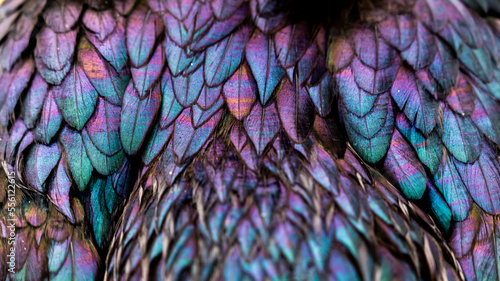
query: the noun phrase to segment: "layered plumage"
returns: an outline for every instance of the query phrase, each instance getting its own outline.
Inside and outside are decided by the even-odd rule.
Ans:
[[[328,4],[314,9],[299,3],[273,0],[221,1],[216,0],[30,1],[6,1],[0,7],[0,116],[2,184],[16,183],[15,207],[18,256],[15,275],[8,272],[7,247],[0,245],[0,277],[14,279],[136,279],[308,280],[449,280],[499,280],[497,216],[500,212],[500,164],[498,156],[500,80],[500,5],[495,1],[426,0],[406,1],[386,0]],[[7,189],[0,191],[1,216],[9,216]],[[2,219],[2,245],[8,240],[7,221]]]

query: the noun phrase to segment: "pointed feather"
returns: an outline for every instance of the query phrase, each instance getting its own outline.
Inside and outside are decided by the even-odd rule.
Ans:
[[[45,27],[40,32],[37,37],[37,42],[35,52],[35,57],[38,62],[37,63],[45,65],[48,69],[61,71],[72,59],[76,43],[76,39],[77,31],[70,31],[66,33],[56,33],[49,28]],[[42,71],[41,74],[44,76]]]
[[[46,24],[53,30],[56,32],[65,32],[73,28],[79,19],[82,8],[82,3],[79,1],[63,1],[64,3],[57,1],[51,2],[42,14]]]
[[[85,11],[83,18],[83,23],[88,29],[94,33],[96,37],[99,41],[103,41],[113,32],[115,28],[117,23],[114,17],[112,10],[97,11],[91,10],[93,9],[89,9]]]
[[[430,95],[417,81],[413,73],[409,70],[407,68],[401,67],[391,90],[391,94],[399,108],[405,112],[405,114],[412,123],[425,134],[429,134],[435,128],[438,116],[438,103],[430,97]]]
[[[486,83],[490,82],[493,78],[493,72],[494,68],[490,57],[488,54],[486,49],[484,48],[473,49],[463,43],[459,48],[457,56],[461,62],[465,65],[468,70],[479,78]]]
[[[143,66],[138,68],[132,67],[131,72],[135,87],[137,90],[141,99],[145,98],[149,93],[152,89],[153,84],[155,83],[160,76],[164,63],[164,53],[161,44],[159,44],[156,49],[148,63]]]
[[[383,158],[387,151],[390,145],[390,139],[391,139],[394,127],[394,116],[392,102],[389,100],[386,107],[386,112],[385,122],[379,131],[375,133],[372,138],[366,138],[359,134],[351,128],[347,128],[347,134],[354,148],[360,155],[364,160],[369,162],[374,163],[378,161]],[[372,120],[367,119],[367,124],[371,124]],[[381,107],[382,109],[385,107]]]
[[[395,79],[398,72],[399,64],[399,57],[396,57],[388,67],[383,69],[377,70],[367,66],[355,57],[351,65],[354,74],[355,80],[359,87],[364,90],[372,94],[379,94],[386,91],[390,89]]]
[[[103,57],[114,67],[117,72],[120,72],[127,62],[128,57],[125,40],[125,30],[124,25],[125,19],[121,17],[117,16],[117,22],[115,27],[113,31],[104,39],[100,40],[97,35],[90,32],[86,32],[87,39],[91,42]]]
[[[391,65],[395,57],[395,50],[390,47],[382,38],[376,36],[375,31],[371,28],[367,26],[360,26],[354,30],[352,36],[354,43],[354,48],[358,56],[360,61],[372,69],[376,69],[380,70],[385,68]]]
[[[22,116],[25,123],[28,128],[33,128],[42,110],[46,95],[48,86],[41,76],[37,73],[33,79],[31,86],[23,101],[24,106],[22,108]]]
[[[424,193],[426,186],[426,181],[425,172],[416,155],[408,144],[401,135],[398,130],[394,130],[394,132],[384,165],[385,170],[390,179],[397,183],[406,197],[412,199],[420,199]]]
[[[58,131],[62,121],[62,116],[60,111],[56,103],[53,91],[49,91],[45,100],[41,115],[35,130],[35,138],[39,141],[47,145],[49,144],[51,140],[55,135]]]
[[[396,124],[398,128],[402,135],[406,138],[416,151],[419,158],[423,165],[429,169],[431,173],[435,175],[442,157],[443,149],[441,141],[439,136],[437,132],[433,131],[429,136],[425,137],[420,131],[410,124],[409,120],[401,113],[397,115]]]
[[[168,37],[165,40],[164,45],[165,49],[165,53],[168,54],[166,57],[170,70],[174,76],[177,76],[183,71],[187,68],[193,59],[193,56],[188,56],[187,51],[183,48],[179,46]]]
[[[249,38],[251,31],[251,27],[247,25],[243,25],[243,26],[223,40],[216,44],[207,48],[206,52],[204,68],[204,75],[207,86],[217,86],[229,78],[240,64],[245,46],[245,45]]]
[[[437,49],[436,54],[433,61],[429,67],[430,72],[443,89],[447,89],[454,85],[458,74],[458,61],[454,55],[452,49],[448,45],[444,44],[441,40],[437,39]]]
[[[336,74],[336,77],[338,85],[340,96],[344,105],[348,111],[360,117],[364,116],[372,109],[375,102],[377,98],[377,95],[373,95],[359,88],[355,82],[354,73],[351,68],[352,67],[348,67]]]
[[[27,60],[20,64],[19,64],[12,69],[11,73],[3,75],[0,81],[5,88],[6,89],[0,90],[0,102],[1,112],[0,121],[2,125],[7,126],[9,117],[14,111],[17,103],[21,94],[27,86],[32,76],[34,69],[33,60]]]
[[[444,114],[442,141],[452,155],[460,161],[466,163],[471,163],[475,161],[479,155],[481,150],[481,139],[478,131],[469,118],[464,118],[454,113],[447,107],[444,107]]]
[[[106,180],[97,177],[93,177],[93,179],[90,183],[90,206],[89,219],[91,223],[94,235],[95,238],[99,247],[103,247],[105,242],[107,239],[111,226],[111,220],[110,215],[106,209],[104,196],[107,188],[113,188],[106,185]]]
[[[472,206],[472,200],[458,172],[452,156],[445,154],[443,156],[439,169],[434,177],[435,182],[441,193],[450,207],[452,212],[454,221],[461,221],[467,218],[469,211]]]
[[[454,161],[458,172],[475,202],[484,210],[490,214],[495,215],[500,213],[500,164],[495,153],[487,143],[483,142],[481,152],[477,161],[471,164],[463,163],[459,161]]]
[[[315,85],[316,86],[307,87],[307,90],[315,107],[318,114],[323,117],[327,116],[331,111],[333,102],[335,97],[334,86],[334,82],[332,77],[329,73],[325,73],[319,84]]]
[[[233,34],[235,29],[241,24],[248,14],[248,5],[241,5],[239,9],[229,18],[227,20],[219,21],[215,20],[212,24],[207,22],[208,20],[212,20],[212,13],[209,5],[206,5],[205,11],[203,7],[198,16],[196,26],[196,30],[193,39],[194,43],[191,43],[191,48],[194,50],[201,50],[219,41],[223,38],[229,34]],[[200,20],[200,15],[206,19],[204,20]]]
[[[301,143],[307,138],[313,126],[314,118],[315,117],[313,104],[305,88],[298,85],[297,79],[297,72],[293,83],[291,83],[289,79],[283,79],[277,93],[276,104],[281,122],[286,132],[294,142]]]
[[[280,123],[278,118],[278,114],[275,107],[275,104],[273,103],[263,108],[260,104],[256,103],[250,113],[244,121],[244,126],[246,131],[256,148],[258,155],[262,155],[264,151],[268,145],[277,133],[280,127]]]
[[[378,96],[376,101],[371,111],[367,114],[362,117],[359,117],[351,113],[344,109],[344,120],[347,127],[357,133],[366,138],[372,138],[376,133],[380,131],[385,124],[389,106],[387,105],[392,102],[388,97],[388,93],[385,93]]]
[[[49,146],[46,146],[42,144],[37,144],[32,146],[27,153],[26,157],[26,173],[33,176],[27,177],[28,183],[33,187],[39,191],[44,192],[46,188],[45,183],[47,178],[59,161],[61,154],[57,143],[54,143]]]
[[[165,129],[160,128],[159,124],[155,124],[153,128],[150,136],[144,144],[144,148],[142,154],[142,159],[145,165],[150,165],[153,161],[159,154],[169,139],[173,131],[174,126],[170,126]]]
[[[163,28],[161,22],[153,12],[144,6],[138,6],[128,18],[126,32],[126,44],[129,56],[133,66],[138,67],[144,65],[149,57],[153,52],[156,36]]]
[[[500,116],[496,112],[498,111],[496,102],[488,95],[482,90],[476,87],[473,87],[475,93],[478,99],[475,104],[475,108],[471,115],[471,119],[481,132],[489,139],[498,144],[499,139],[500,135]]]
[[[470,12],[462,2],[457,0],[447,1],[445,4],[446,9],[449,19],[450,24],[451,24],[464,42],[469,46],[473,48],[477,48],[482,45],[481,33],[475,21]]]
[[[221,116],[221,112],[216,114],[208,121],[199,128],[195,129],[192,124],[190,108],[185,108],[175,123],[173,143],[173,149],[178,160],[181,163],[187,158],[192,156],[200,150],[205,143],[217,124]]]
[[[401,56],[416,70],[427,66],[431,63],[435,56],[436,50],[436,44],[433,36],[427,29],[424,25],[418,22],[416,26],[416,35],[415,39],[411,45],[405,51],[401,52]]]
[[[211,2],[211,7],[214,13],[215,17],[219,20],[223,20],[229,18],[240,6],[244,1],[240,0],[233,1],[223,0],[216,0]]]
[[[413,14],[402,14],[400,15],[389,15],[385,20],[378,24],[378,28],[382,37],[388,41],[391,45],[401,51],[405,50],[411,45],[415,38],[417,32],[415,20]]]
[[[350,40],[340,35],[335,37],[330,45],[329,49],[328,58],[328,65],[329,69],[333,72],[338,72],[351,64],[352,60],[354,57],[354,50],[350,43]]]
[[[0,62],[1,66],[5,69],[10,70],[15,62],[17,61],[28,45],[30,41],[31,35],[36,23],[36,20],[28,16],[23,15],[18,19],[16,24],[8,25],[13,27],[9,37],[4,42],[0,51]]]
[[[311,37],[308,28],[305,24],[302,23],[294,25],[289,25],[283,28],[276,33],[274,39],[276,54],[278,60],[283,67],[283,68],[287,68],[291,66],[297,62],[302,56],[305,52],[310,43]]]
[[[191,41],[194,32],[195,26],[194,21],[196,15],[198,11],[198,2],[189,13],[187,17],[183,20],[179,20],[169,13],[165,13],[163,17],[163,21],[169,38],[173,41],[179,46],[184,47]]]
[[[250,69],[247,64],[243,64],[230,78],[224,85],[223,91],[227,106],[232,114],[236,119],[241,120],[249,114],[256,99],[257,85],[256,85]]]
[[[123,150],[120,150],[113,155],[109,156],[99,151],[90,138],[85,128],[82,133],[83,140],[88,157],[92,165],[96,170],[98,172],[103,175],[109,175],[113,173],[119,169],[122,164],[123,160],[125,156]]]
[[[140,93],[135,89],[134,85],[131,81],[124,95],[123,104],[120,121],[120,136],[124,150],[127,154],[132,155],[138,151],[144,141],[146,135],[152,124],[161,103],[161,90],[159,84],[153,88],[143,100],[140,99]]]
[[[430,213],[436,218],[436,223],[441,230],[445,233],[448,233],[452,219],[452,212],[449,206],[447,201],[443,197],[440,189],[439,192],[429,180],[427,183],[427,188],[423,200],[430,203],[431,211]]]
[[[159,123],[161,128],[164,129],[174,122],[183,109],[184,108],[180,105],[175,96],[172,82],[170,73],[168,69],[166,69],[163,74],[161,82],[162,92],[162,97],[161,102],[160,117]]]
[[[64,148],[66,154],[66,158],[72,178],[75,183],[80,191],[84,191],[92,175],[93,167],[88,157],[81,135],[76,131],[74,131],[68,127],[65,127],[62,131],[59,139]]]
[[[120,141],[119,133],[120,121],[120,114],[121,108],[112,104],[102,98],[98,98],[97,105],[94,114],[86,124],[86,128],[88,135],[97,149],[108,156],[113,155],[120,151],[122,147]]]
[[[5,152],[5,158],[9,163],[13,164],[15,159],[16,159],[17,149],[18,144],[20,143],[24,136],[27,130],[27,129],[23,121],[18,119],[14,124],[10,130],[9,134],[10,136],[8,140],[7,145]]]
[[[194,73],[188,74],[186,76],[182,75],[175,77],[171,77],[173,86],[173,90],[178,103],[184,107],[187,107],[193,104],[197,99],[200,93],[204,83],[203,74],[203,67],[200,66]]]
[[[197,128],[202,125],[207,121],[215,114],[217,113],[219,109],[223,106],[225,100],[221,99],[220,98],[217,102],[212,105],[212,107],[206,110],[201,109],[198,105],[194,104],[191,108],[193,127]]]
[[[463,115],[461,116],[467,115],[467,116],[471,114],[475,107],[475,99],[473,90],[471,85],[464,75],[460,73],[455,86],[451,90],[447,98],[447,102],[450,107],[457,113]]]
[[[113,1],[114,6],[118,13],[119,13],[124,16],[129,14],[135,5],[137,1],[138,0],[117,0]]]
[[[96,91],[79,65],[75,65],[60,86],[54,88],[54,96],[57,104],[66,122],[71,126],[78,130],[82,130],[82,129],[94,111],[98,95]]]
[[[82,37],[80,40],[78,47],[78,61],[90,81],[99,94],[99,95],[103,97],[109,102],[116,105],[121,105],[122,97],[130,79],[130,76],[127,68],[125,68],[119,73],[104,60],[100,56],[86,38]]]
[[[197,105],[202,109],[207,110],[212,107],[212,105],[216,102],[220,100],[220,95],[222,87],[223,86],[214,87],[210,87],[206,85],[204,85],[197,100]]]
[[[71,223],[75,224],[75,219],[72,210],[70,206],[70,194],[71,183],[70,179],[66,173],[64,164],[62,158],[58,165],[55,173],[55,177],[50,183],[48,189],[49,196],[51,200],[55,205],[68,219]]]
[[[265,105],[268,101],[285,72],[278,62],[275,55],[274,41],[267,36],[257,30],[255,30],[246,46],[245,52],[245,56],[254,77],[257,83],[259,94],[261,104]],[[265,52],[260,51],[265,49]]]

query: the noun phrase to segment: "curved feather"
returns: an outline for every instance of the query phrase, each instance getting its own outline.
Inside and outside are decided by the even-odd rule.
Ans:
[[[176,98],[174,91],[173,85],[170,73],[167,68],[162,75],[161,85],[162,89],[162,94],[160,114],[160,118],[159,123],[161,128],[163,129],[167,127],[174,122],[177,117],[181,112],[183,110],[183,106],[180,105]]]
[[[282,126],[293,141],[297,143],[302,143],[308,136],[313,126],[314,120],[314,110],[312,101],[304,87],[299,86],[297,79],[298,75],[296,72],[293,84],[289,79],[284,78],[278,90],[276,101],[278,111]]]
[[[386,111],[385,123],[381,127],[379,131],[374,134],[371,138],[366,138],[355,131],[355,130],[347,128],[347,134],[354,148],[364,160],[373,164],[383,158],[389,148],[394,126],[394,116],[392,102],[386,98],[387,103],[382,103],[381,110]],[[371,120],[367,119],[367,124],[370,124]]]
[[[121,150],[122,146],[121,146],[119,133],[120,123],[120,116],[121,108],[108,102],[102,98],[98,98],[97,105],[94,113],[86,125],[86,130],[90,138],[97,149],[108,156],[112,156]]]
[[[163,49],[160,43],[155,50],[151,58],[148,63],[138,68],[132,67],[131,70],[132,77],[135,86],[141,99],[145,98],[152,89],[153,85],[157,80],[160,76],[164,63],[164,54]]]
[[[475,161],[479,155],[481,150],[481,138],[476,128],[468,117],[464,118],[453,113],[448,107],[444,107],[444,113],[443,130],[442,139],[443,143],[453,156],[460,161],[466,163],[471,163]]]
[[[93,113],[96,105],[98,94],[79,65],[75,65],[72,70],[63,81],[60,86],[54,88],[54,92],[55,100],[66,122],[71,126],[78,130],[82,130],[82,129]]]
[[[71,223],[75,223],[75,219],[70,204],[70,199],[69,195],[71,186],[71,182],[70,179],[66,173],[65,168],[62,157],[57,166],[54,180],[49,183],[48,189],[48,193],[51,200],[54,204],[68,219]]]
[[[98,172],[103,175],[109,175],[113,173],[119,169],[122,164],[125,155],[122,149],[121,149],[113,155],[109,156],[103,153],[95,146],[85,128],[82,132],[83,143],[84,143],[87,155],[92,165],[96,170]]]
[[[274,38],[274,42],[275,46],[276,56],[283,68],[287,68],[291,66],[297,62],[302,56],[306,51],[309,45],[311,38],[308,27],[303,23],[298,24],[288,25],[284,27],[275,34]]]
[[[59,139],[63,147],[66,154],[66,158],[72,178],[75,183],[80,191],[84,191],[92,175],[93,167],[88,156],[83,142],[82,137],[78,132],[73,130],[66,126],[62,131]]]
[[[113,10],[95,11],[91,9],[86,10],[82,19],[83,23],[88,29],[94,33],[96,37],[99,41],[103,41],[114,31],[117,24],[113,14]]]
[[[256,99],[257,87],[248,64],[243,64],[229,79],[224,85],[223,91],[227,106],[232,114],[236,119],[241,120],[249,114]]]
[[[27,179],[31,186],[38,190],[38,191],[43,192],[46,190],[45,182],[51,172],[57,164],[61,156],[61,152],[59,148],[57,143],[54,143],[49,146],[38,144],[32,145],[27,153],[26,157],[26,173],[33,176],[27,178]]]
[[[197,153],[205,143],[212,132],[221,116],[221,112],[217,113],[200,127],[196,129],[193,127],[191,117],[191,108],[185,108],[175,123],[173,142],[173,150],[177,158],[177,162],[182,163],[188,157],[190,157]]]
[[[163,25],[154,13],[145,6],[140,6],[133,10],[127,21],[126,36],[126,44],[129,56],[133,66],[138,67],[144,65],[149,57],[153,52],[156,36],[163,29]]]
[[[155,86],[147,96],[141,100],[140,93],[135,88],[133,83],[131,82],[127,88],[123,100],[123,106],[121,110],[120,126],[120,137],[124,151],[130,155],[136,154],[145,139],[146,135],[152,124],[161,103],[161,92],[160,85]]]
[[[438,102],[432,99],[427,91],[418,81],[410,70],[404,67],[401,67],[398,72],[397,76],[391,89],[391,94],[394,100],[400,109],[403,110],[408,119],[419,129],[426,135],[430,134],[431,132],[436,126],[438,120],[439,106]]]
[[[257,30],[256,29],[247,43],[245,49],[245,56],[252,73],[256,80],[261,104],[265,105],[269,100],[274,90],[285,73],[279,64],[275,55],[274,40]],[[265,52],[261,52],[260,50],[265,50]]]
[[[472,208],[472,199],[467,190],[458,172],[452,156],[444,153],[439,169],[434,177],[436,185],[444,197],[451,209],[454,221],[462,221],[468,217],[469,210]]]
[[[199,95],[204,84],[203,75],[203,67],[199,66],[197,70],[190,74],[185,75],[180,75],[176,77],[171,77],[173,88],[174,93],[178,103],[184,107],[187,107],[193,104],[197,99]]]
[[[490,214],[495,215],[500,213],[500,164],[494,151],[488,144],[483,141],[482,148],[478,159],[473,163],[468,164],[456,160],[454,161],[456,168],[474,201],[483,209]]]
[[[42,110],[47,93],[48,86],[44,79],[37,73],[33,79],[30,88],[23,101],[26,106],[22,106],[22,115],[24,122],[28,128],[33,128]]]
[[[120,72],[127,62],[128,58],[125,39],[125,35],[124,18],[117,16],[117,22],[115,27],[113,31],[108,35],[104,39],[100,40],[97,34],[93,34],[92,32],[86,32],[86,37],[105,59],[107,61],[114,67],[117,72]]]
[[[48,145],[59,130],[62,120],[62,116],[60,111],[56,103],[56,101],[53,90],[49,91],[45,100],[41,115],[38,121],[35,132],[35,138],[39,141],[47,145]]]
[[[426,190],[426,179],[425,172],[412,149],[404,139],[397,129],[395,129],[393,134],[390,146],[384,163],[384,167],[388,176],[395,182],[397,182],[403,193],[407,198],[414,199],[420,199]]]
[[[121,72],[117,73],[115,69],[104,60],[101,57],[95,49],[85,37],[81,37],[78,47],[78,62],[84,71],[91,83],[98,92],[100,96],[104,97],[109,102],[116,105],[121,105],[122,97],[130,79],[128,68],[123,68]]]
[[[74,1],[70,0],[68,1],[57,1],[51,2],[42,14],[46,24],[53,30],[56,32],[65,32],[74,27],[78,20],[80,16],[82,9],[82,3],[79,1]]]
[[[232,75],[241,62],[245,45],[249,38],[251,31],[251,27],[247,25],[243,25],[236,31],[223,40],[207,48],[205,57],[204,70],[204,75],[206,84],[213,87],[222,83]]]
[[[280,128],[280,124],[278,114],[275,107],[274,102],[264,107],[257,103],[253,107],[250,113],[244,121],[244,127],[249,137],[252,141],[259,156],[262,154],[268,145],[275,136]]]

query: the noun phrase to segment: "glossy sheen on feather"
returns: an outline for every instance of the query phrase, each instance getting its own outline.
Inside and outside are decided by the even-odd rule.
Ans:
[[[124,95],[119,127],[120,127],[120,137],[124,151],[128,154],[131,155],[135,154],[138,150],[143,142],[150,127],[152,126],[153,120],[160,106],[161,98],[161,90],[159,85],[156,85],[143,100],[140,99],[140,95],[132,83],[130,83]]]
[[[0,279],[17,280],[55,279],[158,280],[282,280],[464,280],[498,279],[498,201],[500,172],[498,159],[500,81],[499,60],[500,32],[500,6],[493,0],[356,1],[352,3],[304,3],[275,0],[189,0],[59,1],[5,0],[0,6],[0,184],[6,187],[13,176],[20,188],[16,188],[16,236],[23,241],[16,253],[16,275],[7,272],[8,228],[0,221]],[[0,187],[0,214],[8,214],[9,193]]]

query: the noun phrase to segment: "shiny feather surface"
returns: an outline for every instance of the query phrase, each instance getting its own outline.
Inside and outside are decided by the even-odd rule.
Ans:
[[[500,212],[500,169],[498,139],[500,135],[500,5],[493,0],[347,1],[350,3],[308,4],[274,0],[84,0],[6,0],[0,3],[0,212],[0,279],[13,280],[291,280],[500,280],[497,217]],[[16,217],[16,274],[8,271],[9,217]],[[15,196],[9,195],[9,184],[17,186]],[[7,204],[15,201],[15,211]]]

